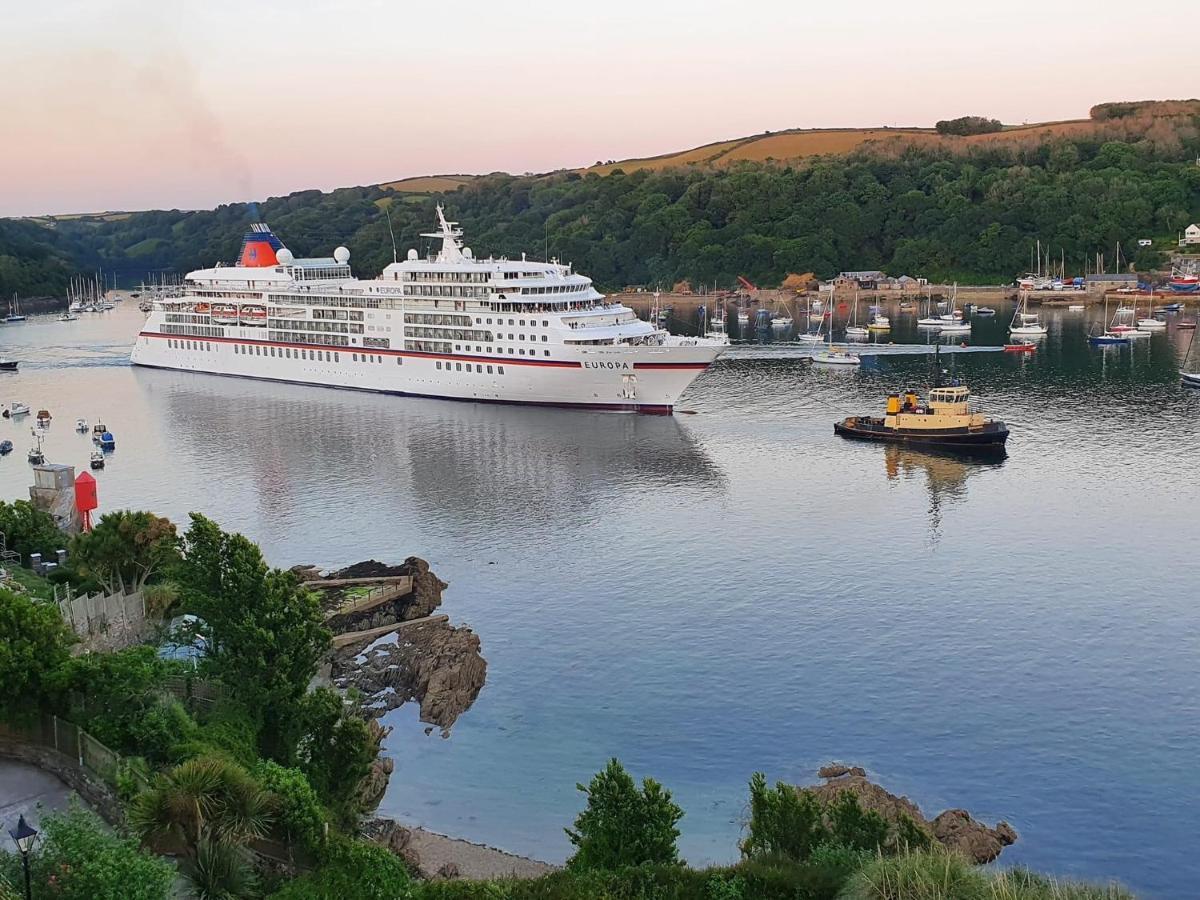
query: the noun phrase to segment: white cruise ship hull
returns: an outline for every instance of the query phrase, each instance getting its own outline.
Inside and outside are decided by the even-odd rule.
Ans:
[[[557,358],[547,359],[459,354],[445,355],[388,350],[302,346],[256,339],[176,337],[153,330],[154,315],[139,335],[130,359],[133,365],[441,399],[570,407],[649,413],[670,413],[685,389],[722,353],[723,346],[681,343],[655,347],[602,346],[571,348],[559,346]]]

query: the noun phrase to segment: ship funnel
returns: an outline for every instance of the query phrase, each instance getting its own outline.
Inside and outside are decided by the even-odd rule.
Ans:
[[[268,225],[261,223],[250,225],[250,230],[244,235],[237,265],[244,267],[269,267],[278,265],[277,251],[284,249],[282,242],[273,234]]]

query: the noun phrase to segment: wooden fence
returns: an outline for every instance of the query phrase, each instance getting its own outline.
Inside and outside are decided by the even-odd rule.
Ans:
[[[128,647],[144,641],[150,632],[152,624],[148,619],[146,602],[142,592],[109,595],[99,594],[71,596],[69,585],[55,585],[55,599],[64,620],[81,639],[78,649],[82,651],[111,651]]]

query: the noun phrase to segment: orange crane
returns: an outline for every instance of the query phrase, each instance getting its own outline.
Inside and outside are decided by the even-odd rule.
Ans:
[[[739,275],[737,278],[738,282],[747,290],[757,292],[758,290],[757,286],[744,277]]]

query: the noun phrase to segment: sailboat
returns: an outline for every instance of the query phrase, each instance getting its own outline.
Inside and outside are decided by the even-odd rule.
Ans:
[[[1112,328],[1109,328],[1099,335],[1089,334],[1087,338],[1088,343],[1093,346],[1100,346],[1123,345],[1131,343],[1131,337],[1126,333],[1114,331]],[[1106,294],[1105,301],[1104,321],[1108,322],[1108,300]]]
[[[971,329],[970,323],[964,320],[962,313],[957,308],[957,284],[955,283],[950,301],[949,310],[940,317],[942,321],[941,330],[943,334],[955,334],[970,333]]]
[[[1193,357],[1193,352],[1196,346],[1195,335],[1194,330],[1179,373],[1181,379],[1181,383],[1185,386],[1200,388],[1200,371],[1195,368],[1198,362]],[[1191,371],[1189,371],[1189,360],[1191,360]]]
[[[821,308],[821,302],[819,296],[815,304],[810,296],[809,303],[808,322],[817,321],[817,327],[815,331],[811,330],[811,323],[809,326],[809,330],[797,336],[797,340],[803,343],[815,344],[822,342],[822,329],[824,325],[824,314],[819,312],[814,312],[814,308],[818,310]],[[831,306],[832,304],[832,291],[831,293]]]
[[[845,329],[845,334],[847,338],[863,339],[869,336],[869,330],[857,324],[858,293],[856,292],[850,321]]]
[[[9,304],[9,312],[4,321],[8,323],[16,323],[26,321],[26,316],[20,312],[20,307],[19,300],[15,292]]]
[[[814,355],[813,359],[814,363],[824,366],[836,366],[843,367],[860,365],[861,361],[859,356],[842,349],[833,347],[833,329],[832,319],[828,331],[828,342],[822,350]]]
[[[1023,291],[1019,295],[1018,303],[1009,329],[1011,335],[1032,337],[1043,336],[1048,333],[1048,328],[1040,323],[1040,314],[1028,312],[1028,293]]]
[[[1161,319],[1153,317],[1153,307],[1154,301],[1152,287],[1149,295],[1147,317],[1137,319],[1137,326],[1139,330],[1143,332],[1161,330],[1165,329],[1167,325],[1165,321]]]
[[[780,329],[785,329],[793,326],[793,318],[787,307],[786,303],[781,300],[777,302],[777,309],[775,313],[771,318],[770,323],[773,328]]]
[[[925,303],[925,314],[917,320],[917,324],[918,328],[934,329],[940,329],[943,324],[941,316],[934,314],[934,304],[932,300],[932,295],[927,291]]]

